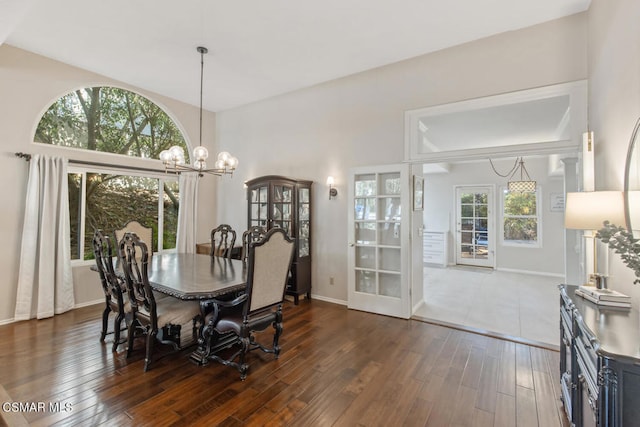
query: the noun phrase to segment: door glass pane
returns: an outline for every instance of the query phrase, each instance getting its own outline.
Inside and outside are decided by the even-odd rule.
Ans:
[[[401,191],[400,173],[389,173],[387,174],[381,174],[379,177],[380,184],[379,189],[379,194],[388,195],[399,195]]]
[[[379,248],[379,270],[394,271],[401,272],[401,252],[400,248]]]
[[[379,206],[381,210],[378,215],[378,218],[383,219],[387,221],[401,221],[401,202],[399,197],[387,197],[379,199]]]
[[[373,222],[361,222],[355,224],[355,236],[357,244],[376,244],[376,224]]]
[[[379,244],[383,245],[396,246],[400,246],[400,230],[401,226],[400,223],[378,223],[379,240]]]
[[[371,247],[356,247],[356,267],[362,268],[366,268],[375,269],[376,267],[375,252],[375,248]]]
[[[370,196],[376,196],[376,180],[374,174],[368,174],[366,175],[357,175],[355,178],[355,197]]]
[[[355,220],[374,220],[377,218],[376,213],[376,198],[355,198]]]
[[[362,270],[355,270],[356,277],[355,286],[356,292],[359,292],[371,294],[376,294],[376,274],[374,271]]]
[[[262,203],[266,203],[267,201],[267,192],[268,188],[265,186],[259,188],[259,201]]]
[[[398,298],[402,297],[401,296],[401,285],[400,274],[382,273],[379,274],[380,288],[380,295]]]

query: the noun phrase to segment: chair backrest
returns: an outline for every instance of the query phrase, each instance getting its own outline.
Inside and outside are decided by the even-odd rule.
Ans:
[[[244,316],[283,303],[284,295],[293,256],[294,243],[282,228],[273,228],[265,234],[261,241],[249,243],[249,249],[247,279],[247,293],[249,297],[245,309]]]
[[[135,233],[126,232],[119,244],[119,255],[124,273],[129,295],[132,312],[141,311],[150,317],[152,324],[157,325],[157,314],[155,298],[148,280],[148,266],[149,256],[147,246]]]
[[[242,237],[242,253],[241,257],[242,261],[246,263],[247,259],[248,259],[249,245],[252,242],[256,242],[263,238],[266,233],[266,231],[263,227],[259,226],[251,226],[248,230],[244,231]]]
[[[119,243],[127,232],[135,233],[147,246],[150,250],[149,255],[151,255],[153,251],[153,233],[152,228],[144,226],[139,222],[135,220],[131,220],[121,229],[115,231],[116,242]]]
[[[227,258],[231,258],[232,250],[235,244],[236,237],[236,233],[230,225],[226,224],[222,224],[211,230],[211,256],[222,256]]]
[[[113,247],[108,236],[103,234],[101,230],[95,230],[93,240],[93,250],[95,259],[101,282],[105,296],[113,302],[118,304],[118,307],[123,307],[123,299],[122,288],[113,266]]]

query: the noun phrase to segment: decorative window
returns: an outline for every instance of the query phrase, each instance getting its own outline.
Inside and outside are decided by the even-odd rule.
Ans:
[[[539,208],[539,189],[534,192],[520,192],[503,190],[503,243],[506,245],[522,245],[540,247],[540,237],[539,232],[541,224]]]
[[[145,97],[121,88],[109,87],[93,87],[76,90],[60,98],[45,112],[38,125],[34,139],[36,142],[74,148],[112,153],[134,157],[157,159],[160,152],[174,145],[179,145],[188,153],[184,138],[173,120],[157,105]]]
[[[141,168],[136,167],[130,168],[115,166],[103,168],[74,162],[69,168],[69,202],[71,225],[71,246],[72,260],[82,260],[93,259],[92,239],[94,230],[99,229],[113,236],[113,231],[123,227],[129,220],[135,220],[153,229],[153,242],[147,242],[154,251],[175,248],[179,202],[179,189],[177,176],[150,171],[146,162],[140,162]],[[79,149],[97,151],[144,159],[157,159],[160,152],[174,145],[182,146],[188,152],[184,138],[174,121],[157,105],[145,97],[124,89],[112,87],[91,87],[74,91],[58,99],[43,115],[36,129],[35,142]]]

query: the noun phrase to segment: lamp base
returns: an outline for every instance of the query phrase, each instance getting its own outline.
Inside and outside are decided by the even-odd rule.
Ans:
[[[598,289],[607,289],[607,285],[606,276],[596,273],[592,274],[589,274],[589,281],[588,286],[594,286]]]

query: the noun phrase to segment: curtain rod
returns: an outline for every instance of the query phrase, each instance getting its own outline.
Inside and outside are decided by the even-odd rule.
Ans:
[[[166,173],[166,171],[157,169],[140,167],[134,166],[126,166],[115,164],[98,162],[86,161],[77,160],[69,159],[69,164],[75,164],[100,167],[121,169],[138,171],[160,173]],[[25,161],[30,161],[33,155],[26,153],[20,152],[16,152],[14,156],[25,159]]]

